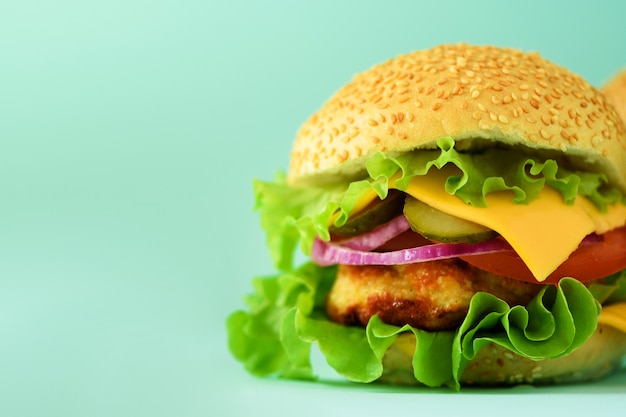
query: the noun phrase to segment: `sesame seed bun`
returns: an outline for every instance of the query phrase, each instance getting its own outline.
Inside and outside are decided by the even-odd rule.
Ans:
[[[572,353],[565,357],[535,361],[521,357],[504,348],[492,343],[482,348],[466,367],[460,381],[463,386],[478,385],[515,385],[524,384],[541,385],[571,383],[597,380],[620,368],[623,358],[626,353],[626,334],[610,326],[600,324],[594,334],[580,347]],[[415,384],[411,362],[412,352],[415,347],[415,340],[412,334],[403,333],[387,352],[383,360],[384,372],[380,382],[399,384]]]
[[[622,119],[622,120],[626,121],[626,68],[616,75],[605,85],[601,89],[601,91],[615,107]]]
[[[288,179],[292,185],[305,186],[353,178],[364,173],[364,164],[369,156],[378,151],[397,154],[421,148],[433,148],[437,139],[448,136],[456,140],[459,147],[473,147],[492,142],[524,146],[541,152],[566,153],[568,161],[583,169],[605,172],[612,183],[626,192],[626,129],[615,109],[600,92],[579,76],[542,58],[539,54],[505,48],[460,44],[440,46],[396,57],[355,76],[353,80],[338,91],[300,128],[292,150]]]

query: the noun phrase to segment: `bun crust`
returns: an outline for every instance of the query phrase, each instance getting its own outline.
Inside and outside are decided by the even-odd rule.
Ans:
[[[595,333],[580,347],[568,356],[554,359],[535,361],[513,354],[506,349],[494,344],[486,345],[467,365],[460,381],[463,386],[510,385],[528,384],[539,385],[571,383],[596,380],[609,374],[622,366],[622,361],[626,353],[626,334],[608,325],[599,324]],[[398,384],[415,384],[411,362],[412,351],[415,347],[415,339],[410,334],[402,334],[387,352],[383,360],[384,373],[380,381]]]
[[[621,117],[623,121],[626,121],[626,69],[624,69],[610,80],[607,84],[602,87],[601,91],[615,107],[618,113]]]
[[[422,148],[433,148],[437,139],[450,135],[462,146],[477,146],[468,140],[480,139],[512,145],[521,145],[538,150],[566,151],[575,164],[589,170],[606,172],[611,182],[626,191],[626,129],[614,108],[603,95],[581,77],[544,59],[538,53],[527,53],[515,49],[459,44],[444,45],[399,56],[355,76],[353,80],[342,88],[300,128],[292,150],[288,181],[293,185],[306,186],[352,178],[363,174],[365,161],[373,153],[379,151],[396,154]]]

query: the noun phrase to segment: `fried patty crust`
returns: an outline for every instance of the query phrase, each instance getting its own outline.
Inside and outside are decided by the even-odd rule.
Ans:
[[[365,326],[373,315],[378,315],[383,322],[399,326],[408,324],[416,328],[431,331],[449,330],[458,327],[466,315],[472,295],[481,291],[491,293],[511,305],[527,305],[540,290],[541,285],[509,279],[483,271],[457,259],[451,259],[396,266],[361,266],[339,265],[336,281],[327,297],[327,314],[331,320],[349,326],[358,325]]]

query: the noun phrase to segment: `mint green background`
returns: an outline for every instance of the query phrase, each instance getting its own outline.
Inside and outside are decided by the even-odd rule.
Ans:
[[[329,1],[195,1],[183,0],[43,1],[27,0],[0,4],[0,416],[136,416],[325,415],[401,413],[507,410],[507,415],[521,415],[529,407],[570,409],[569,414],[608,411],[626,403],[626,376],[622,373],[599,384],[547,390],[521,389],[442,396],[440,392],[352,386],[339,383],[314,384],[253,379],[226,352],[224,322],[227,313],[241,306],[253,275],[272,273],[256,215],[252,211],[251,182],[254,177],[268,179],[287,166],[289,148],[299,124],[355,73],[394,55],[447,42],[488,43],[537,51],[600,85],[626,64],[626,3],[619,1],[572,2],[524,1]]]

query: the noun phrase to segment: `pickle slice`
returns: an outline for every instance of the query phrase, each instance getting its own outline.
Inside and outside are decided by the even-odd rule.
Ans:
[[[437,242],[448,243],[456,243],[460,242],[469,243],[475,243],[491,239],[497,236],[496,232],[482,225],[445,213],[430,206],[421,201],[409,196],[406,196],[403,212],[413,230],[426,238]]]
[[[370,231],[378,226],[388,222],[402,213],[404,202],[404,193],[396,190],[389,190],[387,197],[384,200],[376,199],[369,204],[362,210],[349,217],[344,225],[340,227],[331,226],[329,230],[332,234],[341,237],[353,237]]]

